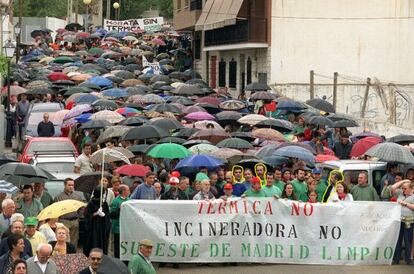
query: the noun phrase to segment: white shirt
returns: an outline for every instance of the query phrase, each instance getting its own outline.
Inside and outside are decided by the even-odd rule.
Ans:
[[[44,264],[40,263],[40,262],[37,257],[37,254],[34,258],[34,262],[38,265],[43,273],[45,273],[47,266],[47,265],[49,261],[48,261],[45,263]]]
[[[80,174],[85,174],[83,173],[91,172],[93,171],[92,166],[92,165],[90,162],[89,157],[82,153],[81,155],[76,158],[74,166],[80,168]]]
[[[353,197],[350,193],[346,194],[345,198],[344,200],[340,200],[336,191],[334,194],[330,195],[330,196],[327,201],[328,202],[338,202],[342,201],[349,202],[353,201]]]

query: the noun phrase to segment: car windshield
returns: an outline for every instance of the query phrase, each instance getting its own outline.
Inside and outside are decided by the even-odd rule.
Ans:
[[[27,154],[32,154],[35,152],[54,152],[58,151],[67,152],[71,152],[75,153],[75,152],[74,148],[70,142],[60,141],[53,142],[41,141],[35,141],[33,142],[32,142],[28,149]]]
[[[70,162],[48,162],[46,163],[37,163],[37,167],[39,167],[53,174],[54,173],[69,173],[73,172],[73,169],[74,163]]]

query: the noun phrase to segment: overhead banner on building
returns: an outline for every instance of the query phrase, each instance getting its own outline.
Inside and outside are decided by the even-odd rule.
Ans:
[[[400,216],[401,208],[397,203],[379,202],[365,202],[318,204],[302,203],[270,198],[266,199],[249,199],[228,201],[218,200],[208,202],[188,201],[130,201],[122,204],[120,222],[121,260],[129,260],[138,250],[138,242],[143,239],[151,239],[154,243],[151,260],[161,262],[206,263],[239,262],[264,263],[321,264],[330,265],[362,265],[391,264],[400,226]]]
[[[155,17],[151,18],[136,19],[122,20],[110,20],[104,19],[104,29],[109,31],[130,32],[141,30],[148,32],[153,32],[161,30],[164,23],[164,17]]]

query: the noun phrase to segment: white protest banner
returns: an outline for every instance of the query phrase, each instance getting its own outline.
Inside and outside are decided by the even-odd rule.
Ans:
[[[148,61],[145,56],[142,56],[142,63],[144,68],[147,67],[151,67],[154,73],[154,74],[158,75],[161,74],[161,69],[159,63],[160,62],[151,62],[153,63],[148,62]]]
[[[318,204],[305,203],[272,198],[258,199],[249,198],[228,201],[218,200],[208,202],[194,201],[157,201],[139,200],[129,201],[122,204],[120,220],[120,251],[122,260],[130,260],[132,255],[137,254],[139,240],[150,239],[154,244],[151,260],[162,262],[208,263],[237,262],[313,264],[338,265],[370,265],[391,263],[399,231],[401,206],[395,203],[383,202],[361,202]]]
[[[104,29],[110,31],[128,32],[132,32],[138,30],[142,30],[149,31],[153,32],[161,30],[164,23],[164,17],[155,17],[153,18],[134,19],[124,20],[110,20],[104,19]]]

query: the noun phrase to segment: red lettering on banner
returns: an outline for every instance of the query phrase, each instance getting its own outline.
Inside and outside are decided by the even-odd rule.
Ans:
[[[313,205],[310,203],[306,203],[304,207],[304,212],[305,216],[311,216],[313,213]]]
[[[256,200],[255,202],[254,200],[252,207],[254,215],[255,214],[259,214],[262,212],[260,211],[256,211],[256,206],[259,205],[260,207],[260,201]]]
[[[230,201],[230,207],[229,205],[230,211],[229,213],[232,214],[233,212],[234,209],[234,213],[238,213],[237,214],[239,213],[238,209],[238,205],[237,201]]]
[[[202,210],[204,206],[204,202],[198,202],[198,214],[201,214],[202,212]]]
[[[243,202],[244,214],[248,214],[247,200],[245,199],[243,199]]]
[[[264,213],[266,215],[273,215],[271,202],[269,200],[266,204],[266,205]]]
[[[220,202],[218,210],[219,215],[220,214],[226,214],[226,210],[225,205],[226,207],[226,201],[222,201],[224,202]]]
[[[213,202],[209,202],[209,204],[207,210],[207,214],[213,214],[215,213],[214,208],[214,204]]]
[[[292,202],[292,208],[291,215],[294,216],[294,215],[299,216],[300,214],[301,206],[303,203]],[[306,216],[311,216],[313,213],[313,205],[310,203],[305,203],[303,207],[303,214]]]

